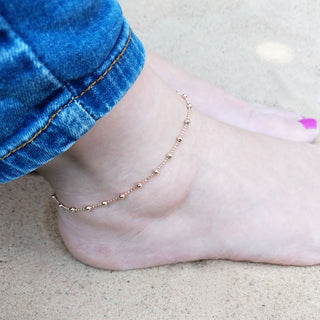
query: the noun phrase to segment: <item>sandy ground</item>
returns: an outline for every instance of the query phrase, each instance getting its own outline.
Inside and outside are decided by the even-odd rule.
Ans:
[[[58,232],[56,224],[55,209],[48,198],[52,191],[42,178],[35,176],[27,176],[9,184],[0,186],[0,320],[33,319],[63,320],[129,319],[172,320],[189,319],[200,320],[285,319],[304,320],[320,319],[320,267],[297,268],[222,261],[203,261],[128,272],[112,272],[93,269],[74,260],[65,249]],[[147,47],[194,73],[235,94],[249,100],[296,110],[308,116],[320,117],[320,43],[318,35],[320,28],[320,1],[308,0],[281,1],[277,0],[164,0],[160,1],[142,0],[122,1],[123,9],[133,28]]]

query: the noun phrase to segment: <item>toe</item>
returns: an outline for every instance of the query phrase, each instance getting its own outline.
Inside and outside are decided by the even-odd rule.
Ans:
[[[262,110],[258,108],[252,113],[248,121],[248,125],[251,130],[264,134],[284,139],[293,141],[310,143],[315,141],[319,135],[319,126],[316,120],[311,118],[305,118],[293,112],[284,110],[277,110],[277,108],[266,107]]]

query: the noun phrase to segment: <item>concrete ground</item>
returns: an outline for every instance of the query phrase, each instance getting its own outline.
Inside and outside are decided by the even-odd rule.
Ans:
[[[143,270],[120,272],[103,271],[88,267],[73,259],[66,250],[57,231],[55,208],[49,199],[51,189],[42,178],[37,176],[27,176],[0,187],[0,320],[28,319],[67,320],[133,319],[160,320],[224,320],[281,319],[304,320],[320,319],[320,267],[297,268],[224,261],[205,261],[173,265]],[[160,1],[142,0],[121,1],[125,14],[134,30],[148,48],[219,86],[245,99],[299,111],[307,116],[320,117],[320,43],[319,39],[320,21],[320,2],[311,0],[292,0],[288,1],[270,0],[164,0]]]

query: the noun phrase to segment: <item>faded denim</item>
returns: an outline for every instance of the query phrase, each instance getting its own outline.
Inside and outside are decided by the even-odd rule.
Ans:
[[[142,70],[145,58],[144,48],[129,26],[122,14],[119,4],[113,0],[0,0],[0,183],[5,183],[26,174],[52,159],[69,148],[72,144],[84,134],[119,101],[132,85]]]

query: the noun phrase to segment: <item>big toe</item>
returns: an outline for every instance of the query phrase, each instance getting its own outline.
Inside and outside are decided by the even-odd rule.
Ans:
[[[256,109],[253,111],[248,120],[248,125],[251,130],[264,134],[292,141],[312,143],[316,140],[319,135],[319,126],[316,119],[303,117],[297,113],[280,109],[256,104]]]

